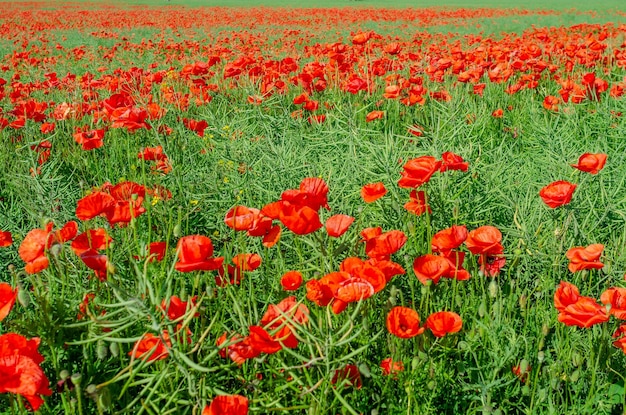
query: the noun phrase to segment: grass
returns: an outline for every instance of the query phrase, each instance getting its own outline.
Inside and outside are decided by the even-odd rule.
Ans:
[[[14,122],[12,94],[24,86],[22,99],[49,103],[44,119],[57,124],[53,133],[41,133],[41,123],[28,118],[25,127],[0,129],[0,230],[12,232],[14,244],[0,250],[0,279],[19,289],[19,299],[0,327],[0,332],[40,338],[41,367],[52,385],[62,383],[40,408],[40,413],[198,413],[219,395],[238,394],[250,400],[250,413],[360,414],[497,413],[617,414],[625,411],[624,352],[611,344],[618,318],[584,329],[559,323],[553,299],[559,282],[567,280],[596,301],[608,287],[624,287],[626,198],[625,102],[602,92],[600,101],[586,98],[579,104],[561,103],[558,111],[547,111],[542,104],[546,95],[558,96],[564,77],[578,83],[591,71],[614,87],[626,74],[613,58],[625,39],[617,27],[624,19],[607,13],[510,16],[447,17],[438,10],[420,30],[405,21],[371,21],[371,15],[338,14],[339,27],[315,25],[316,13],[284,14],[285,23],[261,24],[273,11],[197,11],[187,14],[176,7],[147,19],[144,10],[106,9],[93,2],[92,14],[69,8],[59,14],[13,15],[1,45],[7,67],[0,116]],[[404,232],[408,242],[390,258],[405,269],[370,299],[351,303],[340,315],[307,299],[305,286],[290,294],[281,289],[280,278],[287,270],[300,270],[307,282],[337,271],[345,257],[367,258],[360,231],[375,226]],[[323,230],[300,236],[284,227],[279,244],[268,249],[260,240],[229,228],[223,219],[234,205],[261,209],[307,178],[322,178],[328,185],[329,210],[319,209],[322,222],[338,212],[356,218],[344,235],[333,239]],[[470,280],[443,279],[437,284],[421,285],[413,270],[414,259],[431,252],[431,237],[451,225],[466,225],[470,231],[489,224],[501,230],[506,263],[497,277],[483,276],[476,256],[463,245]],[[18,249],[30,232],[52,220],[57,229],[70,220],[78,221],[79,232],[103,228],[114,241],[100,252],[107,261],[104,282],[70,248],[70,242],[47,248],[50,267],[34,275],[26,272]],[[462,59],[470,67],[483,46],[492,69],[501,51],[512,64],[517,58],[531,65],[529,38],[541,45],[541,58],[557,66],[540,73],[537,87],[510,94],[504,90],[531,70],[517,72],[505,83],[490,82],[487,72],[479,79],[486,84],[482,97],[447,68],[441,82],[427,76],[441,58]],[[248,336],[270,307],[291,295],[310,310],[307,324],[286,316],[300,345],[250,358],[240,365],[232,361],[234,348],[216,344],[222,334]],[[110,225],[104,217],[78,220],[76,203],[97,188],[129,181],[170,190],[172,199],[145,195],[144,212],[123,227]],[[372,90],[354,94],[340,90],[349,75],[329,66],[323,71],[328,87],[309,93],[327,119],[318,125],[291,114],[301,108],[293,102],[306,88],[291,82],[308,61],[331,65],[333,43],[345,44],[351,71],[362,77],[373,76]],[[218,271],[179,272],[174,266],[183,257],[176,244],[188,235],[210,236],[215,254],[230,265],[237,254],[256,253],[263,259],[256,270],[244,271],[239,284],[217,285]],[[439,158],[450,150],[469,162],[469,170],[435,173],[423,187],[433,212],[417,216],[403,209],[410,192],[397,184],[406,161],[427,155]],[[430,331],[406,340],[389,333],[385,319],[395,305],[417,310],[422,326],[429,315],[444,310],[457,312],[464,322],[461,331],[438,338]],[[261,105],[250,105],[248,97],[262,94],[262,77],[223,78],[226,64],[251,55],[263,74],[271,74],[269,62],[290,56],[298,58],[299,70],[272,78],[286,81],[286,93],[267,94]],[[136,131],[114,127],[97,113],[104,111],[103,100],[127,90],[143,109],[150,98],[168,111]],[[396,73],[405,79],[422,77],[427,99],[424,105],[407,106],[381,95]],[[602,268],[570,273],[566,253],[571,247],[603,243]],[[539,198],[539,189],[558,179],[579,184],[570,204],[551,210]],[[564,69],[568,57],[557,44],[589,45],[591,37],[607,45],[601,57]],[[106,128],[103,147],[84,151],[74,138],[76,127]],[[570,167],[586,152],[608,154],[607,165],[595,176]],[[172,168],[165,175],[137,157],[140,150],[161,145]],[[24,398],[5,389],[0,379],[0,412],[26,413]],[[136,351],[147,332],[157,337],[167,352],[154,361]],[[389,192],[378,201],[366,205],[359,194],[363,184],[381,181]],[[54,118],[55,109],[61,102],[95,105],[83,115]],[[375,30],[382,38],[369,40],[369,48],[352,46],[350,31]],[[160,308],[175,295],[191,304],[174,318]],[[167,241],[165,259],[153,262],[145,259],[150,242]],[[396,376],[385,376],[378,364],[388,356],[405,366]],[[217,54],[222,60],[203,74],[188,75],[194,62],[205,62]],[[402,65],[374,77],[372,62],[385,58]],[[356,367],[362,386],[334,375],[348,365]],[[52,145],[49,159],[40,165],[34,146],[48,140]],[[208,122],[202,136],[185,126],[184,118]],[[384,54],[382,46],[396,40],[403,45],[399,56]],[[41,32],[39,25],[58,17],[59,29]],[[438,101],[427,93],[448,90],[451,101]],[[42,83],[55,71],[61,84],[47,88]],[[385,111],[383,119],[365,122],[372,109]],[[195,87],[204,83],[210,97],[203,100]],[[420,138],[408,133],[414,125],[424,131]],[[465,58],[453,58],[455,45],[463,50]],[[86,293],[94,296],[82,310]],[[502,119],[491,115],[502,108]]]

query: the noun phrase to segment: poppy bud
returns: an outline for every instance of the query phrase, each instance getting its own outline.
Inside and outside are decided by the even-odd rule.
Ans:
[[[495,280],[495,279],[491,281],[488,288],[489,292],[491,298],[496,298],[496,297],[498,293],[498,288],[499,288]]]
[[[102,409],[106,412],[110,411],[111,405],[111,395],[109,389],[105,387],[101,391],[98,397],[98,402],[97,400],[98,408]]]
[[[108,349],[105,344],[103,340],[98,340],[97,344],[96,353],[97,351],[97,356],[99,360],[103,360],[107,357],[108,353]]]
[[[58,257],[62,249],[62,245],[56,243],[52,245],[49,250],[50,255],[56,258],[57,257]]]
[[[30,301],[30,295],[28,291],[28,290],[23,289],[21,285],[18,285],[17,291],[18,291],[17,295],[17,299],[21,306],[25,308],[29,307]]]
[[[119,356],[119,347],[118,343],[112,342],[109,346],[109,350],[112,356],[116,358]]]

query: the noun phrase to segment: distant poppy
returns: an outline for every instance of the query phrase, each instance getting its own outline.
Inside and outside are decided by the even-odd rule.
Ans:
[[[547,110],[555,112],[559,110],[559,104],[561,103],[561,99],[557,97],[552,95],[549,95],[544,98],[543,105],[543,107]]]
[[[303,281],[302,274],[298,271],[288,271],[282,276],[280,281],[281,285],[285,291],[294,291],[298,289],[301,285]]]
[[[402,361],[393,361],[391,357],[383,359],[380,363],[380,366],[382,370],[382,375],[387,376],[391,375],[396,377],[398,373],[404,371],[404,365]]]
[[[382,111],[377,110],[373,110],[366,115],[366,122],[370,122],[375,120],[377,119],[381,119],[384,117],[385,113]]]
[[[192,235],[183,237],[179,240],[177,246],[178,260],[175,265],[175,269],[182,272],[190,272],[200,270],[215,270],[221,268],[224,258],[222,257],[213,258],[213,246],[210,238],[202,235]]]
[[[601,153],[595,154],[589,153],[585,153],[580,156],[577,164],[572,164],[571,166],[581,171],[590,173],[591,174],[596,174],[604,168],[607,158],[607,154]]]
[[[79,129],[75,132],[73,136],[76,142],[81,145],[83,150],[90,150],[99,148],[103,146],[103,141],[105,132],[104,129],[100,129],[96,130],[94,129],[90,130],[86,126],[83,130]]]
[[[451,170],[459,170],[463,172],[468,172],[469,163],[465,162],[461,156],[451,152],[444,152],[442,155],[442,163],[440,168],[440,172],[443,172]]]
[[[357,389],[361,389],[362,385],[362,381],[360,372],[357,366],[352,364],[349,364],[344,367],[335,371],[333,376],[331,380],[331,384],[343,384],[345,388],[351,386]]]
[[[455,333],[461,330],[462,326],[462,318],[456,313],[448,311],[440,311],[432,314],[425,320],[425,327],[431,331],[435,337],[442,337],[448,334]]]
[[[423,333],[424,328],[419,326],[420,322],[419,316],[416,311],[408,307],[396,306],[390,310],[386,318],[386,326],[389,333],[401,338],[411,338]]]
[[[601,244],[592,244],[586,247],[575,247],[571,248],[567,251],[566,256],[570,261],[568,268],[570,272],[574,272],[591,269],[601,269],[605,265],[599,261],[599,259],[605,246]]]
[[[11,232],[7,231],[0,231],[0,248],[2,247],[6,247],[10,246],[13,242],[12,236]]]
[[[602,292],[600,299],[602,303],[606,305],[610,305],[609,314],[610,314],[621,320],[626,320],[626,288],[620,287],[612,287]]]
[[[378,182],[376,183],[372,183],[364,185],[361,189],[361,196],[365,203],[371,203],[381,198],[386,194],[387,190],[382,182]]]
[[[353,222],[354,222],[355,218],[351,216],[342,214],[336,214],[327,219],[325,226],[327,232],[329,236],[334,237],[339,237],[345,233]]]
[[[495,226],[486,225],[473,230],[469,233],[465,242],[468,249],[475,255],[497,255],[503,253],[503,248],[501,244],[502,236],[501,232]]]
[[[446,258],[430,254],[426,254],[415,259],[413,263],[413,269],[416,276],[421,283],[425,285],[430,281],[434,284],[438,283],[440,278],[445,275],[450,271],[450,266],[449,262]]]
[[[547,185],[540,190],[539,194],[544,203],[550,208],[554,208],[568,204],[571,200],[577,185],[566,181],[557,181]]]
[[[503,116],[503,109],[499,108],[499,109],[494,110],[491,115],[495,118],[502,118]]]
[[[8,315],[14,304],[16,300],[18,291],[17,288],[13,289],[8,283],[0,282],[0,322]]]
[[[210,405],[207,405],[203,410],[201,415],[248,415],[248,400],[246,397],[239,395],[218,395],[213,400]]]

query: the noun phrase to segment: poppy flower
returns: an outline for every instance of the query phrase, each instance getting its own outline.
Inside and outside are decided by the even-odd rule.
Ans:
[[[502,118],[503,116],[503,109],[499,108],[499,109],[494,110],[491,115],[495,118]]]
[[[382,370],[382,374],[385,376],[393,375],[394,378],[396,378],[398,373],[404,371],[404,365],[402,361],[393,361],[391,357],[383,359],[380,363],[380,367]]]
[[[585,153],[580,156],[577,164],[572,164],[571,166],[581,171],[590,173],[591,174],[596,174],[604,168],[607,158],[607,154],[601,153],[595,154],[589,153]]]
[[[91,229],[78,235],[72,242],[70,246],[74,253],[78,256],[82,255],[86,251],[90,249],[98,251],[105,250],[113,240],[102,227],[96,229]]]
[[[305,325],[308,321],[309,315],[309,311],[306,305],[299,303],[294,295],[284,299],[277,304],[270,304],[267,310],[261,319],[260,323],[264,328],[272,333],[272,339],[281,343],[284,347],[291,348],[296,348],[298,345],[298,340],[294,334],[297,325]]]
[[[86,266],[94,271],[97,278],[101,281],[107,281],[107,275],[111,266],[106,255],[102,254],[97,251],[93,249],[89,249],[81,253],[80,258]]]
[[[470,279],[470,275],[468,271],[463,268],[463,265],[465,257],[465,253],[457,251],[449,251],[439,254],[447,260],[450,266],[448,272],[441,277],[448,278],[453,278],[459,281],[462,281]]]
[[[37,411],[44,402],[40,395],[49,396],[53,393],[49,386],[49,382],[40,366],[44,359],[37,349],[40,343],[40,338],[33,338],[29,340],[18,334],[12,333],[0,334],[0,375],[0,393],[10,393],[22,395],[28,402],[33,410]]]
[[[373,285],[366,280],[353,277],[340,283],[334,296],[336,300],[339,300],[344,303],[358,302],[359,301],[364,300],[372,296],[375,292]],[[383,280],[383,287],[384,285],[384,278]]]
[[[383,111],[378,110],[374,110],[372,111],[366,115],[366,122],[370,122],[375,120],[377,119],[381,119],[383,118],[385,114]]]
[[[549,95],[544,98],[543,105],[544,108],[549,111],[553,111],[555,112],[559,110],[559,104],[561,103],[561,99],[557,97],[552,95]]]
[[[458,248],[467,239],[468,233],[467,229],[465,225],[454,225],[451,227],[440,231],[435,234],[432,239],[431,244],[433,252],[440,252],[445,253]]]
[[[221,415],[225,414],[232,415],[248,415],[248,400],[246,397],[239,395],[219,395],[214,398],[210,405],[207,405],[203,410],[201,415]]]
[[[282,276],[280,281],[281,285],[285,291],[294,291],[298,289],[302,285],[303,279],[302,274],[298,271],[288,271]]]
[[[626,288],[618,287],[611,287],[602,293],[600,299],[601,302],[606,305],[610,305],[609,313],[617,318],[622,320],[626,320]]]
[[[85,127],[82,131],[80,128],[75,132],[73,136],[76,142],[81,145],[83,150],[90,150],[99,148],[103,146],[103,141],[105,130],[103,129],[95,129],[89,130],[89,127]]]
[[[496,227],[487,225],[473,230],[469,233],[465,242],[467,247],[473,255],[497,255],[503,253],[503,248],[501,244],[502,236],[501,232]]]
[[[77,202],[76,213],[77,218],[84,221],[109,212],[115,206],[115,199],[108,193],[98,191],[90,194],[84,197]]]
[[[609,321],[609,317],[606,308],[597,303],[593,298],[587,297],[579,297],[575,303],[567,305],[563,310],[559,312],[558,321],[570,326],[576,326],[582,328],[588,328],[594,325]]]
[[[349,364],[344,367],[335,371],[330,383],[334,385],[338,383],[343,384],[345,388],[351,386],[357,389],[361,389],[362,385],[362,381],[360,372],[357,366],[352,364]]]
[[[248,341],[251,347],[261,353],[274,354],[282,349],[281,343],[273,339],[267,331],[263,328],[259,326],[250,326],[249,329],[250,333],[248,337]]]
[[[433,212],[426,200],[426,193],[423,191],[418,191],[414,189],[410,193],[409,197],[410,201],[404,204],[404,208],[409,212],[418,216],[428,212],[429,214]]]
[[[364,185],[361,189],[361,196],[365,203],[371,203],[381,198],[386,194],[387,190],[382,182],[378,182],[376,183],[372,183]]]
[[[251,209],[244,206],[235,206],[228,211],[225,217],[224,221],[227,226],[236,231],[249,230],[253,223],[255,218],[255,212]]]
[[[561,281],[555,292],[554,297],[554,301],[555,307],[558,311],[562,311],[568,306],[577,302],[580,297],[581,297],[578,288],[574,285],[570,283],[565,281]]]
[[[596,269],[601,269],[605,265],[599,261],[599,259],[605,246],[601,244],[593,244],[586,247],[573,247],[567,251],[566,256],[570,261],[568,268],[571,272],[576,272],[581,270]]]
[[[411,338],[423,333],[424,328],[419,326],[420,322],[418,313],[414,310],[408,307],[396,306],[390,310],[386,318],[386,326],[389,333],[401,338]]]
[[[287,202],[282,202],[280,206],[281,208],[279,215],[279,219],[287,229],[298,235],[305,235],[316,231],[323,226],[319,218],[318,212],[310,207],[305,205],[298,206]]]
[[[494,277],[498,275],[506,263],[506,258],[502,255],[481,255],[478,260],[478,263],[480,267],[480,271],[485,275],[490,277]]]
[[[51,222],[46,225],[45,229],[34,229],[28,232],[21,244],[18,250],[19,256],[26,264],[25,271],[30,274],[34,274],[44,270],[48,267],[49,261],[46,255],[46,251],[55,243],[61,244],[75,237],[77,230],[77,223],[72,221],[65,224],[63,228],[53,233],[53,223]]]
[[[220,257],[213,258],[213,246],[210,238],[202,235],[192,235],[183,237],[179,240],[177,246],[178,260],[175,265],[175,269],[182,272],[190,272],[200,270],[215,270],[221,268],[224,258]]]
[[[378,259],[388,259],[388,257],[402,248],[408,239],[402,231],[398,230],[392,230],[366,240],[365,252],[368,257]]]
[[[329,236],[334,237],[339,237],[345,233],[353,222],[354,222],[355,218],[348,215],[340,214],[335,215],[327,219],[325,226],[327,232]]]
[[[540,190],[539,194],[544,203],[550,208],[554,208],[568,204],[571,200],[577,185],[566,181],[557,181],[547,185]]]
[[[522,363],[513,367],[512,368],[512,372],[522,383],[526,383],[528,380],[529,375],[531,371],[531,367],[527,364]]]
[[[0,322],[8,315],[14,304],[16,300],[17,296],[17,288],[13,289],[8,283],[3,283],[3,281],[0,285]]]
[[[440,311],[432,314],[425,320],[425,327],[431,331],[435,337],[444,337],[446,334],[455,333],[461,330],[462,326],[462,318],[456,313],[448,311]]]
[[[459,170],[463,172],[468,172],[469,163],[465,162],[461,156],[451,152],[444,152],[442,155],[442,163],[440,168],[440,172],[444,172],[450,170]]]
[[[156,336],[151,333],[147,333],[138,340],[133,347],[133,349],[127,354],[133,358],[146,360],[150,362],[157,360],[162,360],[168,357],[169,353],[168,349],[172,347],[172,344],[167,330],[164,330],[161,336]]]
[[[10,246],[13,242],[12,236],[11,232],[7,231],[0,231],[0,248]]]
[[[192,297],[187,301],[182,301],[178,296],[174,295],[169,298],[169,300],[162,300],[160,307],[163,312],[167,315],[169,319],[173,321],[178,319],[184,316],[187,312],[188,308],[193,308],[195,304],[196,297]],[[193,317],[198,317],[200,313],[196,312]]]
[[[431,156],[422,156],[410,160],[404,165],[400,180],[398,182],[398,186],[402,188],[416,188],[428,182],[433,174],[440,169],[442,162],[437,160]]]
[[[422,284],[427,285],[429,280],[434,284],[437,284],[442,276],[446,275],[450,270],[450,265],[448,260],[444,257],[434,255],[430,254],[426,254],[415,259],[413,263],[413,269],[416,276]]]

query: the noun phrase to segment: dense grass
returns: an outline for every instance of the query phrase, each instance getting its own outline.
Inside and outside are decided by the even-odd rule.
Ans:
[[[537,86],[511,94],[504,92],[522,73],[501,85],[481,76],[486,85],[482,97],[448,70],[441,82],[429,79],[424,70],[441,57],[451,57],[452,44],[469,51],[498,42],[522,54],[526,39],[542,39],[530,26],[564,27],[583,22],[614,23],[613,27],[585,26],[547,32],[550,40],[564,34],[581,44],[607,30],[605,57],[622,48],[624,38],[611,14],[576,14],[460,19],[418,28],[408,22],[355,21],[326,31],[307,23],[300,27],[254,26],[255,21],[237,19],[212,27],[193,20],[188,27],[148,27],[142,19],[132,31],[103,20],[97,28],[83,28],[69,11],[67,28],[42,34],[35,28],[4,35],[1,49],[8,67],[0,77],[25,84],[45,81],[45,73],[56,71],[60,80],[70,71],[78,78],[54,88],[34,88],[25,98],[51,103],[45,118],[56,123],[54,133],[40,133],[40,123],[29,119],[24,127],[0,129],[0,231],[12,231],[14,244],[0,250],[0,279],[19,287],[19,301],[0,327],[0,334],[12,332],[41,339],[42,367],[51,384],[66,380],[39,410],[43,413],[198,413],[219,394],[241,394],[250,400],[250,413],[360,414],[495,413],[617,414],[624,412],[626,355],[611,344],[618,319],[582,330],[559,323],[553,297],[560,281],[575,283],[582,295],[598,299],[606,288],[623,285],[626,268],[626,123],[626,102],[605,92],[598,101],[586,98],[579,104],[561,103],[558,111],[547,111],[542,104],[545,95],[559,96],[560,83],[548,70],[541,73]],[[304,286],[292,294],[309,309],[309,323],[295,326],[300,346],[252,358],[240,365],[220,356],[216,341],[223,333],[247,335],[269,307],[290,295],[281,289],[280,278],[287,270],[301,270],[306,282],[339,270],[340,262],[351,255],[366,259],[361,230],[376,226],[403,231],[409,240],[391,259],[406,269],[372,298],[349,305],[340,315],[307,299]],[[351,70],[385,56],[381,46],[397,39],[404,49],[424,56],[395,71],[405,78],[421,76],[429,92],[448,90],[450,102],[428,97],[424,105],[407,106],[382,96],[388,73],[374,78],[371,92],[348,93],[340,89],[345,76],[327,71],[328,88],[310,93],[327,121],[317,124],[291,114],[301,107],[292,101],[305,90],[300,84],[265,97],[261,105],[250,105],[248,97],[261,94],[261,79],[244,75],[237,79],[222,77],[225,65],[247,54],[266,61],[298,56],[300,69],[313,59],[327,64],[331,56],[307,54],[306,49],[341,42],[358,57]],[[111,265],[103,282],[66,245],[49,248],[50,267],[40,273],[27,274],[18,250],[28,233],[52,220],[58,227],[77,218],[76,203],[96,188],[128,181],[170,189],[171,200],[146,195],[145,212],[124,227],[111,227],[102,216],[78,222],[80,231],[104,227],[114,240],[104,252]],[[308,177],[321,177],[328,185],[330,211],[320,210],[322,221],[339,212],[356,220],[341,238],[330,238],[323,229],[303,237],[284,228],[280,242],[272,248],[225,225],[224,217],[234,205],[262,208]],[[422,285],[414,276],[413,260],[431,251],[432,234],[453,225],[496,226],[502,233],[506,264],[497,278],[479,272],[478,258],[463,247],[471,280]],[[174,249],[182,236],[208,235],[227,265],[239,253],[258,253],[263,261],[257,270],[245,272],[240,285],[216,286],[216,271],[183,273],[173,269],[181,254]],[[136,131],[111,127],[111,122],[91,114],[54,120],[51,111],[60,102],[99,103],[125,89],[144,107],[149,96],[168,112]],[[416,216],[403,209],[410,191],[397,186],[404,162],[426,154],[438,158],[448,150],[468,161],[470,170],[436,173],[424,187],[433,213]],[[396,304],[416,309],[422,320],[438,310],[454,311],[463,318],[463,330],[438,339],[429,331],[410,339],[400,339],[386,330],[386,315]],[[212,68],[210,102],[195,102],[192,92],[189,108],[180,109],[182,98],[167,100],[168,92],[190,93],[192,84],[184,75],[183,65],[206,61],[217,53],[223,60]],[[174,338],[166,359],[150,362],[129,355],[144,334],[174,333],[178,322],[192,330],[192,342]],[[565,72],[563,53],[542,54],[557,64],[556,74],[580,82],[584,73],[593,72],[612,86],[622,81],[626,71],[609,58],[577,65]],[[603,243],[602,269],[570,273],[565,253],[572,247]],[[579,184],[569,205],[549,209],[537,195],[543,186],[559,179]],[[80,127],[107,128],[103,147],[84,151],[72,135]],[[173,169],[164,175],[137,157],[142,149],[161,145]],[[595,176],[570,167],[585,152],[608,154],[607,166]],[[185,301],[197,295],[196,306],[174,322],[158,308],[175,294]],[[358,367],[363,387],[333,385],[333,374],[349,363]],[[383,181],[389,192],[373,204],[364,204],[359,192],[364,183]],[[352,46],[350,31],[374,30],[383,37],[368,50]],[[149,242],[167,241],[169,248],[162,262],[143,261]],[[25,412],[23,400],[10,393],[0,395],[0,411]],[[404,363],[404,372],[384,377],[379,362],[388,357]],[[47,140],[52,144],[50,159],[40,165],[33,146]],[[535,3],[523,7],[585,9],[586,3]],[[15,104],[8,95],[0,102],[1,116],[13,121]],[[209,123],[202,137],[185,126],[183,117]],[[86,293],[95,295],[82,319],[76,316]],[[89,86],[79,78],[88,72],[103,83]],[[372,109],[385,111],[383,119],[365,122]],[[346,5],[387,7],[384,2],[357,1]],[[148,84],[151,74],[161,71],[164,80]],[[38,63],[12,55],[27,51]],[[422,128],[421,138],[408,133],[413,125]],[[528,374],[516,376],[511,369],[517,365]],[[600,9],[618,7],[619,3],[604,2]],[[465,34],[484,34],[477,43]],[[9,81],[4,91],[20,89]],[[72,50],[83,45],[84,58]],[[502,108],[503,118],[491,115]]]

